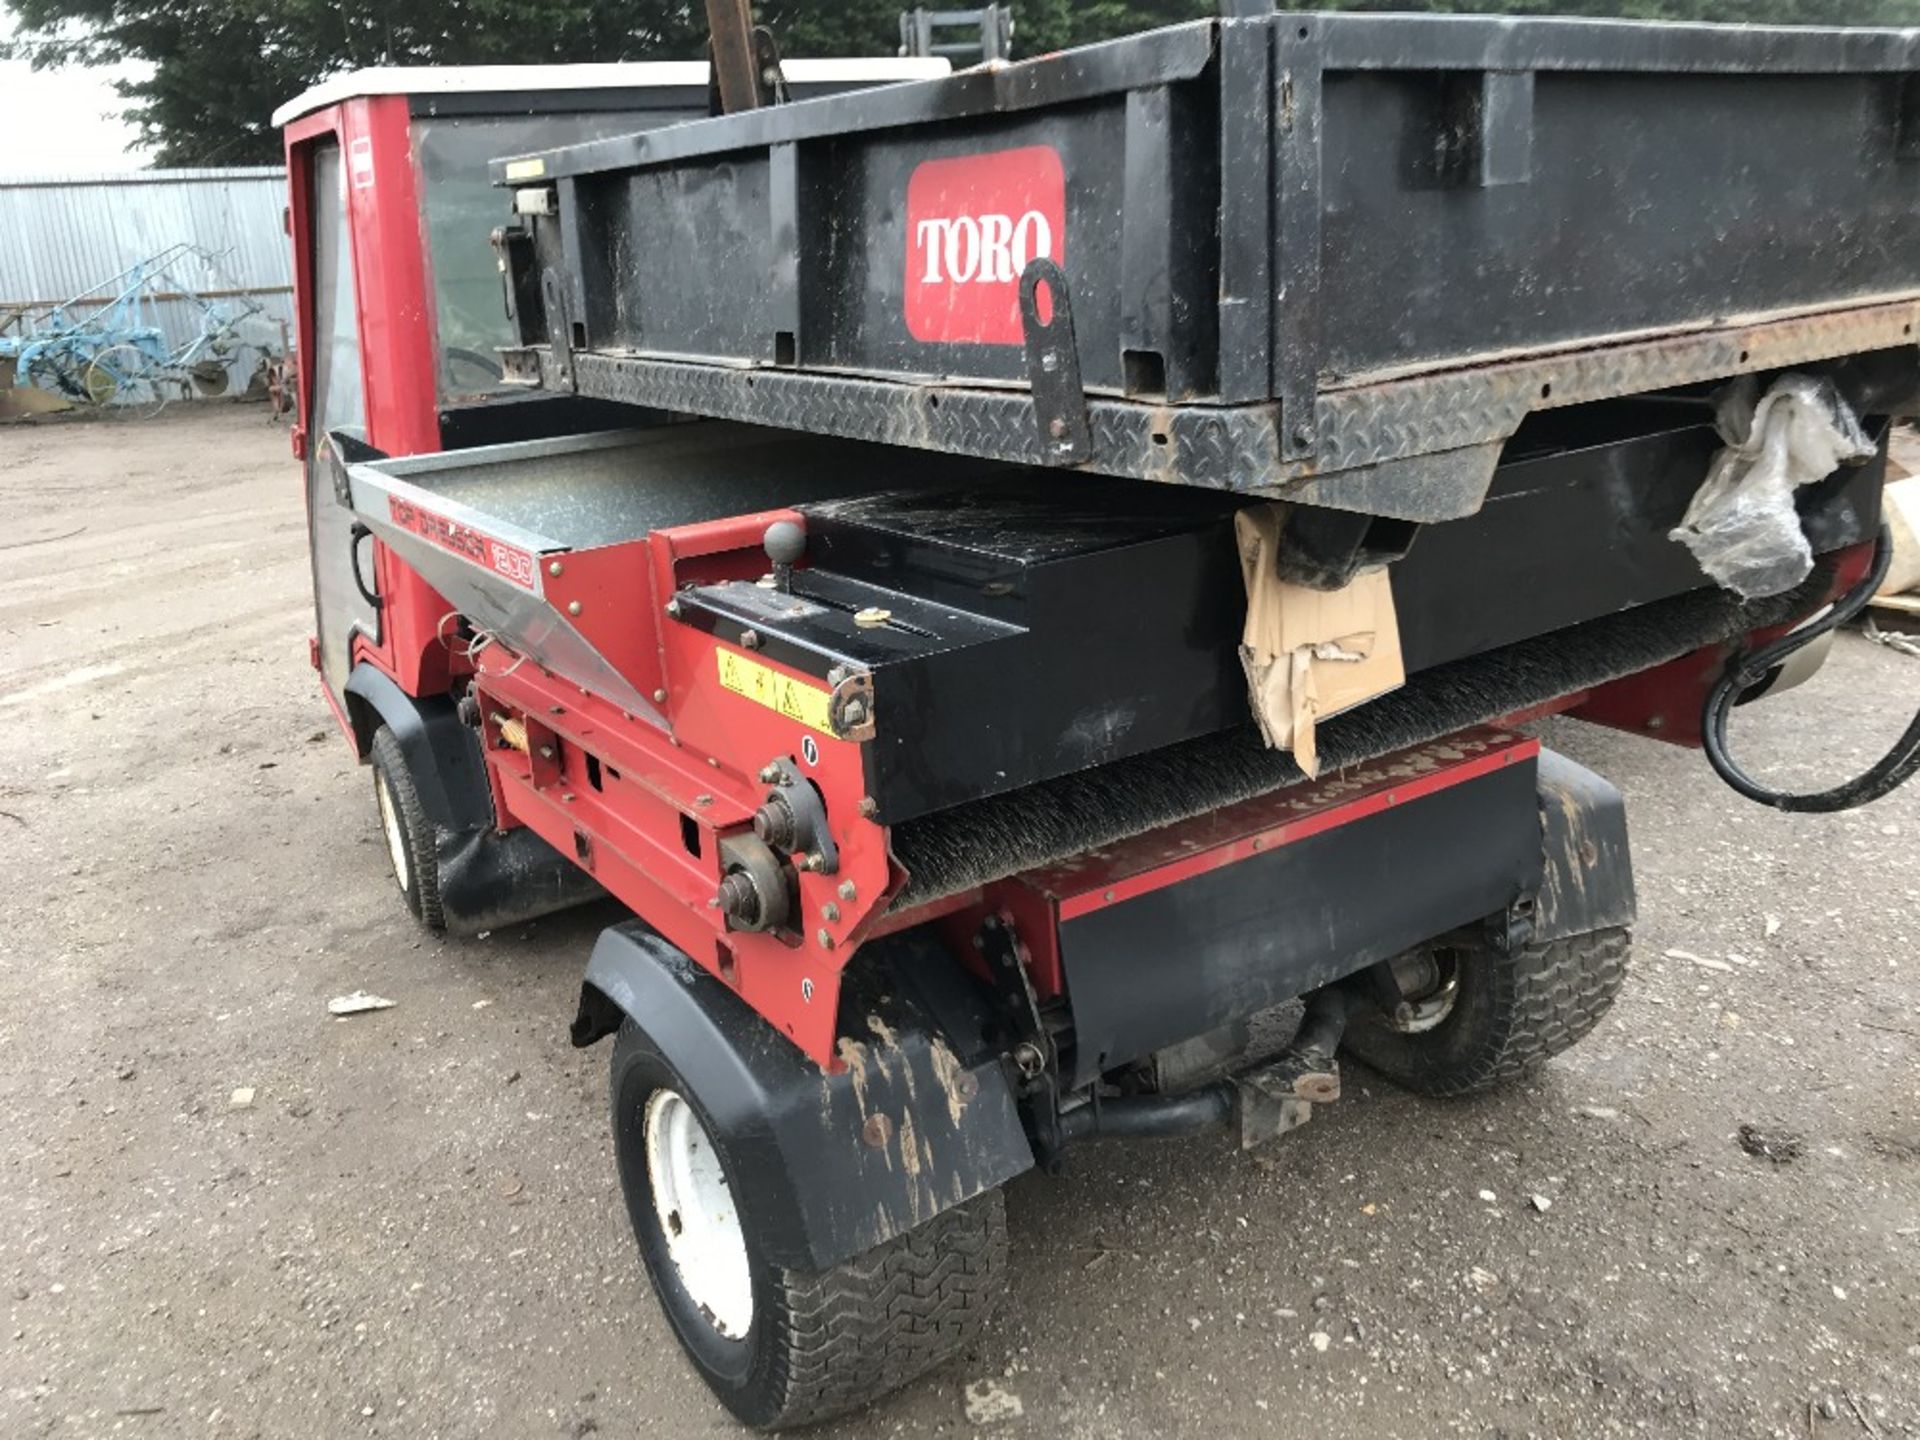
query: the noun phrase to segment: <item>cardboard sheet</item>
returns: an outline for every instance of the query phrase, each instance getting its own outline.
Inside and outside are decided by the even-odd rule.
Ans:
[[[1280,580],[1275,557],[1285,506],[1271,503],[1242,510],[1236,516],[1236,533],[1249,601],[1240,652],[1253,711],[1269,747],[1290,750],[1306,775],[1317,775],[1316,723],[1403,685],[1405,674],[1389,577],[1385,568],[1361,574],[1340,591],[1319,591]]]
[[[1881,588],[1880,594],[1901,594],[1920,588],[1920,477],[1892,479],[1884,488],[1883,515],[1893,534],[1894,556],[1886,579]]]

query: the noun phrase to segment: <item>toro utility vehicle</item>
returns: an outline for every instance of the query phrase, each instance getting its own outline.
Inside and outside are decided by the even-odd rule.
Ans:
[[[1866,775],[1828,792],[1786,795],[1744,773],[1726,743],[1731,708],[1793,684],[1885,573],[1879,501],[1887,424],[1920,401],[1920,33],[1234,10],[1092,48],[950,74],[945,60],[784,63],[739,0],[715,0],[711,63],[363,72],[330,81],[284,110],[298,298],[299,402],[323,692],[371,775],[395,880],[422,924],[471,932],[609,894],[629,910],[588,959],[573,1041],[611,1040],[615,1153],[641,1255],[684,1351],[735,1416],[758,1427],[819,1420],[901,1385],[978,1336],[1007,1270],[1003,1186],[1092,1142],[1227,1129],[1249,1146],[1296,1127],[1339,1096],[1345,1056],[1421,1093],[1458,1096],[1521,1078],[1592,1030],[1624,983],[1635,900],[1620,793],[1525,731],[1556,712],[1696,747],[1745,795],[1785,810],[1833,810],[1881,796],[1920,766],[1920,723]]]

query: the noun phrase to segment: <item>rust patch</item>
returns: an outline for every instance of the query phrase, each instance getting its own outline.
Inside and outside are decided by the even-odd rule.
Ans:
[[[1162,404],[1146,407],[1151,440],[1141,457],[1141,478],[1164,483],[1181,483],[1184,479],[1179,458],[1180,447],[1176,438],[1175,429],[1178,413],[1176,407]]]

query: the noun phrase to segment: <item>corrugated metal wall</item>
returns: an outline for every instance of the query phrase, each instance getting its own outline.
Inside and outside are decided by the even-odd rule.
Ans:
[[[0,179],[0,317],[17,308],[36,310],[72,298],[182,241],[218,255],[210,265],[189,259],[173,265],[159,285],[163,292],[190,291],[205,297],[233,290],[254,297],[275,320],[292,321],[290,252],[281,217],[287,194],[284,171],[277,167],[155,170],[110,174]],[[199,333],[202,311],[188,299],[161,300],[149,311],[173,348]]]

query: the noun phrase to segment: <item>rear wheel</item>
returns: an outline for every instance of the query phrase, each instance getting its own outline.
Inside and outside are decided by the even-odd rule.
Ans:
[[[438,852],[432,825],[426,816],[402,747],[390,728],[383,726],[375,733],[371,748],[376,806],[394,878],[411,912],[430,929],[441,930],[445,924],[438,881]]]
[[[1442,939],[1391,962],[1405,999],[1396,1012],[1354,1018],[1341,1049],[1406,1089],[1439,1097],[1471,1094],[1527,1077],[1588,1034],[1609,1009],[1625,980],[1630,945],[1629,931],[1616,927],[1501,951],[1484,937]]]
[[[740,1182],[724,1136],[711,1126],[697,1096],[629,1019],[622,1027],[612,1055],[611,1092],[616,1155],[630,1219],[659,1302],[686,1355],[728,1409],[745,1424],[771,1429],[811,1423],[860,1407],[921,1375],[979,1336],[1004,1279],[1006,1247],[1004,1205],[997,1189],[943,1213],[871,1251],[815,1274],[767,1263],[749,1217],[736,1205]]]

